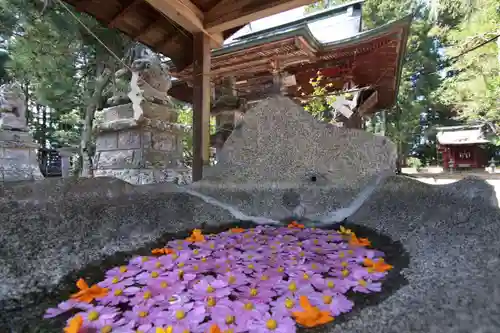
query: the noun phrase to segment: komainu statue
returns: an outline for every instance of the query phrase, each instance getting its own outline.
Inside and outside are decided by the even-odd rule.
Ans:
[[[134,90],[134,94],[139,93],[144,99],[161,104],[170,104],[170,99],[168,92],[172,85],[168,67],[162,63],[157,55],[144,49],[139,52],[129,57],[130,68],[122,68],[115,73],[115,90],[112,97],[107,100],[107,106],[113,106],[126,104],[131,102],[129,95]]]
[[[27,131],[25,96],[21,87],[18,83],[8,83],[0,86],[0,129],[8,130]]]

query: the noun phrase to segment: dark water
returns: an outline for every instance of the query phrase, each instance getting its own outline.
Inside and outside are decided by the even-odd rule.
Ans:
[[[7,311],[3,310],[0,302],[0,333],[60,333],[70,315],[64,315],[51,319],[43,320],[42,316],[47,308],[54,307],[60,302],[68,299],[71,294],[75,292],[75,282],[80,278],[84,278],[90,285],[104,280],[104,272],[114,267],[126,264],[131,258],[137,255],[150,255],[151,249],[163,247],[169,241],[173,239],[182,239],[188,237],[191,230],[181,232],[164,234],[155,241],[150,243],[139,249],[129,252],[119,252],[100,261],[94,261],[81,270],[70,272],[53,291],[42,292],[32,295],[36,302],[27,307],[20,304],[17,308]],[[373,248],[384,252],[386,256],[386,261],[395,267],[388,274],[383,283],[382,292],[366,295],[355,293],[347,295],[356,305],[352,312],[335,318],[335,322],[330,325],[346,321],[365,307],[377,304],[381,302],[407,283],[405,279],[401,274],[401,270],[409,266],[409,256],[400,242],[394,242],[388,237],[378,233],[371,229],[346,222],[329,227],[337,229],[341,225],[353,230],[358,236],[367,238],[371,241]],[[237,226],[244,228],[256,227],[254,223],[246,221],[237,221],[217,228],[201,226],[203,233],[218,233]],[[302,329],[298,332],[325,332],[325,326],[312,329]]]

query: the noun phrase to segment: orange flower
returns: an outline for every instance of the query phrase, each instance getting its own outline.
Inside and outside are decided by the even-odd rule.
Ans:
[[[83,279],[79,279],[76,284],[80,291],[72,295],[71,294],[71,298],[83,302],[90,303],[96,298],[100,298],[105,297],[108,293],[108,289],[99,287],[98,285],[94,285],[90,287],[88,285]]]
[[[297,323],[305,327],[309,328],[325,324],[334,320],[334,318],[326,311],[320,311],[317,307],[313,307],[310,303],[309,299],[305,296],[301,296],[299,301],[301,308],[302,306],[303,311],[297,311],[292,313],[292,315],[295,319]]]
[[[300,224],[296,221],[292,221],[288,226],[288,228],[294,228],[303,229],[305,228],[303,224]]]
[[[233,233],[241,233],[245,232],[245,229],[237,227],[238,228],[234,228],[230,229],[230,232]]]
[[[186,241],[193,242],[204,242],[205,240],[205,238],[200,229],[194,229],[192,232],[191,237],[190,235],[187,239],[186,237]]]
[[[157,248],[152,250],[152,254],[154,255],[171,254],[176,252],[173,249],[169,248]]]
[[[371,244],[371,242],[366,238],[358,238],[356,235],[352,234],[350,239],[349,241],[349,245],[354,246],[370,246]]]
[[[218,325],[216,324],[212,324],[214,325],[211,325],[208,332],[206,333],[222,333],[222,332]]]
[[[64,328],[64,333],[79,333],[80,330],[83,325],[83,319],[81,315],[76,315],[68,321],[68,325]]]
[[[394,267],[391,265],[386,263],[383,258],[379,258],[376,262],[368,258],[364,258],[363,262],[365,266],[373,269],[374,271],[379,272],[385,272],[390,270]]]

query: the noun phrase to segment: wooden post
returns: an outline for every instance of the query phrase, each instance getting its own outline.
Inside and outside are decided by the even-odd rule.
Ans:
[[[344,125],[346,128],[361,129],[362,129],[363,118],[362,117],[358,112],[354,112],[351,116],[351,117],[345,120]]]
[[[192,177],[193,181],[197,181],[202,178],[203,170],[203,166],[209,163],[209,133],[211,93],[210,76],[209,78],[210,70],[211,55],[210,48],[210,38],[202,32],[193,34],[194,43],[193,48],[194,57],[193,68],[193,154]]]

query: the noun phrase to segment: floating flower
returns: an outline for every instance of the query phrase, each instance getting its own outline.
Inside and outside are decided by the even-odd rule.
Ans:
[[[48,308],[43,317],[44,318],[52,318],[57,316],[70,310],[75,309],[86,310],[92,307],[92,305],[85,303],[78,302],[72,299],[71,300],[65,301],[58,304],[57,308]]]
[[[156,292],[158,291],[150,287],[130,287],[125,289],[124,292],[129,298],[129,303],[131,306],[149,304],[156,304],[160,303],[166,299],[166,296]]]
[[[295,221],[288,227],[259,226],[251,229],[234,228],[219,234],[203,235],[200,229],[195,229],[187,239],[169,241],[165,246],[153,250],[151,256],[135,256],[128,264],[108,270],[104,280],[90,288],[82,279],[77,282],[79,292],[74,294],[69,301],[61,302],[56,308],[48,309],[44,317],[50,318],[71,310],[80,312],[68,322],[65,333],[190,333],[294,333],[297,326],[311,327],[331,322],[335,316],[351,311],[354,304],[347,296],[347,292],[371,293],[381,291],[381,281],[392,267],[383,260],[384,253],[367,247],[371,243],[365,238],[359,238],[350,230],[342,227],[338,232],[324,229],[306,228]]]
[[[376,292],[380,292],[381,290],[381,284],[380,282],[376,282],[368,281],[361,279],[359,279],[353,289],[353,291],[364,293]]]
[[[233,301],[231,305],[235,310],[238,314],[237,318],[238,322],[245,323],[246,327],[250,321],[254,320],[258,320],[267,313],[269,312],[269,305],[263,303],[251,302]]]
[[[111,307],[100,306],[96,306],[89,309],[85,312],[81,314],[83,318],[83,327],[87,329],[100,329],[106,326],[111,326],[115,322],[115,318],[119,315],[118,309]]]
[[[278,313],[284,316],[286,315],[290,316],[293,312],[300,311],[299,296],[294,294],[286,294],[273,301],[271,304],[272,313]]]
[[[295,228],[299,229],[303,229],[305,228],[303,224],[300,224],[296,221],[292,221],[287,227],[291,229]]]
[[[245,302],[256,302],[267,303],[270,299],[276,295],[276,292],[268,288],[264,288],[257,286],[252,287],[248,286],[243,286],[238,289],[239,293],[238,294],[239,299]]]
[[[153,249],[152,252],[153,255],[162,255],[171,254],[175,253],[175,250],[171,248],[155,248],[157,249]]]
[[[169,327],[163,328],[157,327],[155,331],[153,332],[158,333],[173,333],[173,327],[171,326],[167,326]],[[146,333],[145,332],[141,330],[141,332],[142,332]],[[131,333],[135,333],[137,332],[133,332]],[[139,330],[140,329],[136,330],[139,331]]]
[[[315,306],[316,306],[321,310],[327,311],[334,317],[339,315],[343,313],[346,313],[352,310],[354,303],[344,296],[344,295],[326,290],[321,293],[316,293],[310,296]]]
[[[309,328],[317,326],[328,323],[335,319],[326,311],[322,311],[317,308],[312,306],[309,300],[306,296],[301,296],[299,301],[302,311],[297,311],[292,313],[293,316],[298,324]]]
[[[101,298],[107,295],[108,290],[97,285],[94,285],[90,287],[88,285],[83,279],[79,279],[75,285],[81,290],[76,293],[71,295],[71,298],[81,302],[91,303],[95,298]]]
[[[190,237],[186,238],[186,241],[194,243],[200,242],[204,242],[205,240],[205,238],[200,229],[194,229]]]
[[[366,238],[358,238],[356,235],[352,234],[350,239],[349,241],[349,245],[354,246],[370,246],[371,244],[371,242]]]
[[[158,308],[152,306],[152,302],[148,304],[142,304],[133,306],[131,310],[124,313],[124,318],[131,322],[132,321],[138,325],[147,325],[153,323],[153,322],[161,312],[162,310]]]
[[[250,333],[296,333],[296,326],[293,320],[288,316],[280,314],[275,314],[265,313],[260,319],[252,322],[248,324],[248,329]]]
[[[376,272],[378,272],[382,273],[390,270],[394,267],[393,266],[386,263],[385,262],[383,258],[379,258],[378,260],[374,261],[372,259],[366,258],[363,261],[363,263],[366,267],[371,268]]]
[[[83,325],[83,319],[81,315],[77,315],[68,320],[67,326],[64,329],[64,333],[79,333]]]
[[[343,235],[355,235],[352,231],[351,229],[348,229],[343,226],[340,226],[338,233],[342,234]]]
[[[133,265],[124,265],[122,266],[116,267],[107,271],[106,274],[106,278],[110,278],[112,279],[116,277],[118,277],[121,281],[125,278],[133,277],[142,271],[139,268]]]
[[[216,324],[224,333],[228,331],[236,333],[245,332],[248,330],[246,326],[247,322],[242,321],[237,319],[240,314],[235,309],[231,307],[232,304],[225,305],[221,304],[215,306],[212,312],[212,323]]]
[[[196,331],[199,324],[205,320],[206,314],[204,307],[200,306],[194,306],[194,303],[188,303],[178,306],[171,306],[167,312],[162,312],[158,313],[156,317],[155,324],[163,327],[167,326],[171,326],[174,332]]]
[[[209,329],[208,333],[223,333],[217,324],[212,324]]]
[[[235,270],[230,272],[226,272],[218,276],[218,279],[225,282],[229,288],[236,288],[240,286],[247,285],[251,280],[248,276],[237,270]]]
[[[194,285],[192,289],[192,294],[193,298],[198,299],[209,297],[221,298],[229,296],[231,292],[231,290],[226,282],[221,280],[217,280],[212,277],[206,277]]]

